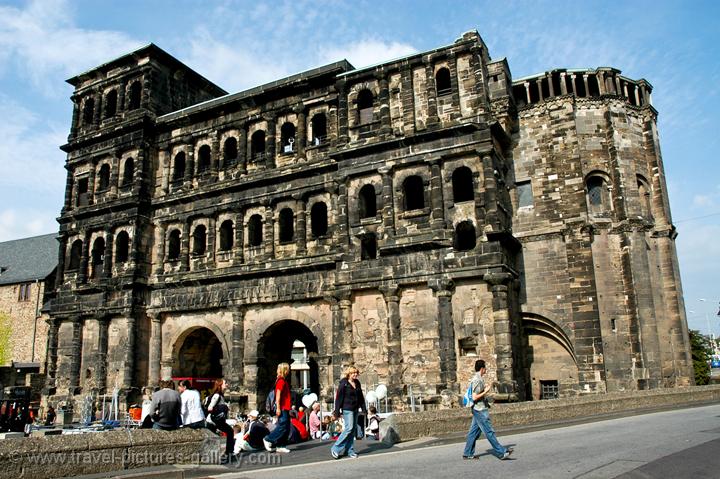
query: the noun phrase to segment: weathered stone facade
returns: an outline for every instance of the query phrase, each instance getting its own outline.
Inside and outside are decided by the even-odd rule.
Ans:
[[[618,70],[555,71],[513,83],[506,60],[492,61],[483,40],[473,31],[448,46],[359,71],[342,61],[229,96],[153,44],[71,79],[75,107],[68,145],[66,200],[61,215],[58,287],[50,318],[48,364],[50,398],[61,399],[88,389],[125,388],[129,399],[162,377],[217,375],[219,366],[242,405],[257,406],[271,386],[276,363],[289,359],[294,339],[302,341],[309,352],[310,388],[329,399],[344,363],[356,362],[367,384],[387,383],[394,408],[404,408],[409,385],[428,407],[455,403],[477,357],[487,358],[501,397],[521,399],[690,384],[693,379],[671,218],[648,82],[623,78]]]

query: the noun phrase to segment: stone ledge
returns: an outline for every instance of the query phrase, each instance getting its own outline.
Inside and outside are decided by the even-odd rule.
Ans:
[[[681,388],[599,394],[560,399],[507,404],[497,404],[492,407],[491,414],[493,424],[497,430],[508,429],[515,427],[545,424],[558,424],[580,418],[609,416],[621,413],[674,406],[698,404],[720,401],[720,385],[712,385]],[[381,422],[381,436],[385,442],[393,443],[426,437],[465,432],[469,426],[470,411],[463,409],[452,409],[409,413],[393,414]]]
[[[94,474],[156,466],[176,464],[216,464],[219,460],[220,448],[225,443],[223,439],[207,430],[182,429],[177,431],[133,430],[124,430],[55,436],[35,437],[10,440],[0,440],[0,478],[34,477],[53,478]]]

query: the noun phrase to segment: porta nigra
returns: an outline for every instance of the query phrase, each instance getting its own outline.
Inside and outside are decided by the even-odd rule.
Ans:
[[[343,60],[231,95],[152,44],[72,78],[74,111],[68,140],[66,193],[59,221],[59,266],[49,320],[46,401],[55,403],[119,390],[123,404],[133,403],[162,378],[227,378],[236,408],[262,406],[279,362],[293,360],[293,388],[311,390],[328,401],[344,365],[354,362],[366,387],[386,384],[392,410],[408,409],[410,390],[423,409],[455,406],[478,358],[487,359],[500,400],[527,400],[688,385],[694,382],[678,263],[650,83],[625,77],[615,68],[575,70],[560,68],[513,81],[507,59],[492,60],[482,37],[471,31],[447,46],[359,70]]]

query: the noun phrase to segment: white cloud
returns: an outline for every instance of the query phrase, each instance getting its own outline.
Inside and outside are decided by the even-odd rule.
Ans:
[[[37,210],[35,209],[23,209],[10,208],[0,210],[0,241],[5,241],[51,233],[58,231],[58,226],[55,219],[57,212]]]
[[[323,63],[329,63],[340,60],[346,59],[357,68],[368,66],[406,56],[417,52],[417,49],[408,44],[397,42],[388,42],[376,39],[367,39],[356,42],[348,43],[346,45],[320,48],[320,61]]]
[[[47,95],[57,94],[62,85],[57,76],[69,77],[139,47],[142,43],[121,32],[102,30],[87,30],[76,27],[69,13],[73,10],[66,0],[37,0],[29,3],[25,8],[0,6],[0,53],[3,69],[15,68],[30,81],[33,86]]]

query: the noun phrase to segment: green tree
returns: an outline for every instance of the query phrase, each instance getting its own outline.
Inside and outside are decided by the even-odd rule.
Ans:
[[[0,312],[0,366],[9,364],[11,355],[10,336],[11,332],[10,319],[6,313]]]
[[[689,332],[695,379],[696,385],[705,385],[709,383],[710,377],[710,367],[708,363],[712,350],[708,338],[696,330],[690,330]]]

